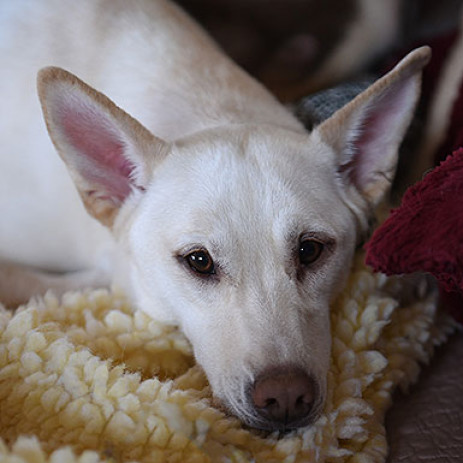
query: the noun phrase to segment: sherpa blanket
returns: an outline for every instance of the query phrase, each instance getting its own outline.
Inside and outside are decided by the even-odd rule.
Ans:
[[[0,462],[68,463],[127,462],[318,462],[382,462],[387,451],[383,419],[396,387],[405,388],[416,379],[422,362],[427,362],[435,346],[443,341],[454,328],[450,319],[436,314],[436,300],[432,294],[403,306],[391,294],[396,294],[404,283],[366,270],[360,257],[353,268],[347,287],[332,306],[332,358],[328,381],[328,396],[324,413],[313,426],[281,436],[264,434],[243,427],[240,422],[214,406],[207,382],[199,366],[195,364],[189,344],[182,334],[174,328],[157,323],[142,312],[134,312],[121,294],[104,290],[70,293],[60,301],[51,295],[31,302],[14,313],[0,308]]]

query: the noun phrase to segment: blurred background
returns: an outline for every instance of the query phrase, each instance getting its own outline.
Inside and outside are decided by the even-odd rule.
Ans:
[[[281,100],[289,101],[351,77],[360,71],[372,70],[381,65],[384,58],[411,48],[416,44],[426,43],[453,31],[458,27],[463,0],[246,0],[179,0],[178,2],[206,28],[232,58],[271,89]]]

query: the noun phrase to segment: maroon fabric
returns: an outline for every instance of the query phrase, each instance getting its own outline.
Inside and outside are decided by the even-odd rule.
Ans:
[[[440,281],[444,290],[463,294],[463,148],[461,148],[405,193],[400,207],[394,210],[382,226],[378,228],[366,246],[366,263],[375,270],[388,274],[402,274],[420,271],[431,273]],[[459,313],[463,322],[463,306],[459,304]],[[455,297],[462,298],[455,293]]]
[[[463,324],[463,78],[460,85],[453,102],[447,129],[443,142],[435,154],[435,163],[444,162],[421,181],[407,191],[399,208],[393,211],[386,221],[375,233],[366,247],[367,252],[366,261],[375,270],[391,275],[420,271],[432,273],[440,281],[443,304]],[[423,94],[420,111],[425,115],[451,51],[459,34],[458,30],[431,42],[433,56],[423,75]],[[446,154],[455,153],[446,159]]]

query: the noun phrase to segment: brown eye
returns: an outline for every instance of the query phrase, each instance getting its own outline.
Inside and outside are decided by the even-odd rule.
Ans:
[[[314,263],[321,255],[324,248],[324,245],[318,241],[313,239],[305,239],[300,242],[298,253],[299,253],[299,260],[301,264],[305,265],[309,265]]]
[[[185,259],[192,270],[200,274],[205,275],[210,275],[215,274],[215,268],[214,263],[209,253],[205,250],[194,250],[185,256]]]

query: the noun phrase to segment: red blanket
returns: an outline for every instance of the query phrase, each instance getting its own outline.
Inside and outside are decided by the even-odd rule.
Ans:
[[[430,173],[420,182],[408,189],[399,208],[394,210],[382,226],[377,229],[370,241],[366,246],[367,252],[366,262],[376,270],[390,275],[421,271],[433,274],[440,282],[444,291],[448,293],[445,297],[452,299],[452,311],[463,323],[463,304],[459,305],[462,300],[458,293],[463,294],[463,149],[459,149]]]
[[[445,305],[458,320],[463,324],[463,78],[461,74],[459,84],[455,88],[454,97],[450,101],[445,133],[441,134],[441,140],[434,154],[437,162],[445,160],[422,180],[408,189],[403,198],[400,207],[393,211],[384,224],[377,229],[367,246],[366,262],[376,270],[388,274],[405,274],[419,271],[432,273],[439,280]],[[446,61],[451,55],[462,50],[461,31],[433,47],[433,59],[425,72],[423,89],[425,100],[431,101],[442,71],[447,66]],[[462,72],[463,67],[461,64],[454,67],[455,72]]]

